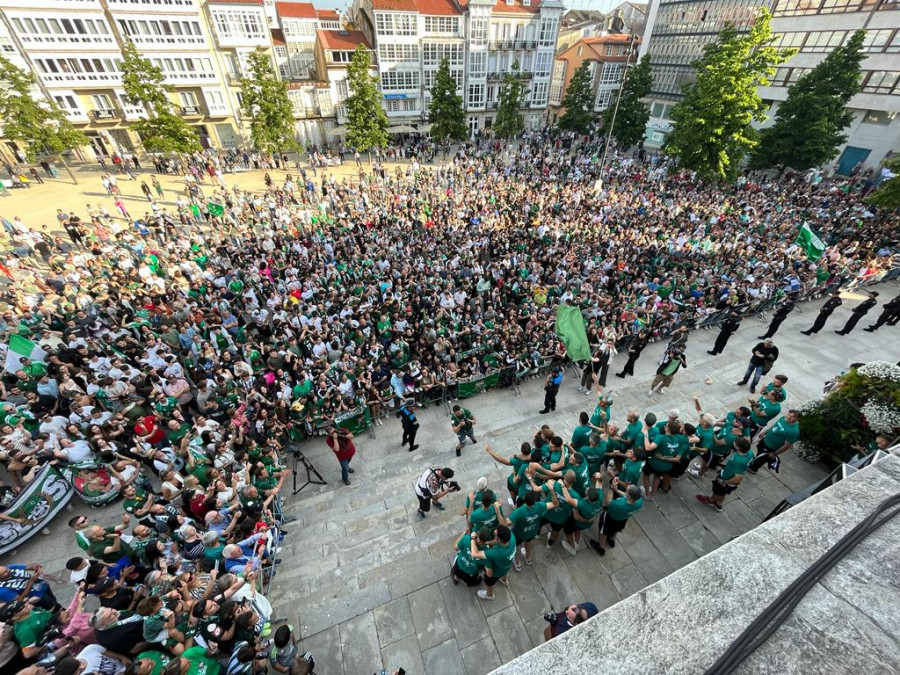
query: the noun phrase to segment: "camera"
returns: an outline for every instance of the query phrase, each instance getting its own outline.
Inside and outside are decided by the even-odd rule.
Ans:
[[[544,620],[551,624],[555,624],[558,622],[559,616],[557,613],[547,613],[543,615]]]
[[[450,490],[456,492],[456,491],[460,491],[461,489],[460,485],[455,481],[448,481],[448,486]]]

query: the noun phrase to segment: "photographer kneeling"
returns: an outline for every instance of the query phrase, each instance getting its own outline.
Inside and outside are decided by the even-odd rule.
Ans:
[[[438,510],[444,510],[445,506],[438,501],[448,493],[459,491],[461,487],[454,481],[449,481],[454,475],[454,471],[449,468],[441,468],[433,466],[426,469],[416,483],[415,492],[419,502],[418,514],[420,518],[425,518],[433,503]]]

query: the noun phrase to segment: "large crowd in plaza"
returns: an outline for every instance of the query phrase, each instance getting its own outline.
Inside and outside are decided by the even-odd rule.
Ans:
[[[429,467],[414,486],[422,518],[450,491],[465,493],[466,517],[452,574],[490,602],[495,583],[515,583],[510,571],[531,563],[535,542],[574,554],[588,545],[602,555],[646,499],[665,499],[672,479],[690,472],[713,480],[704,502],[718,509],[746,471],[778,466],[778,458],[797,438],[797,418],[778,367],[762,380],[758,402],[720,416],[703,410],[662,420],[613,407],[605,391],[609,363],[618,351],[631,357],[618,376],[627,377],[649,340],[668,342],[651,390],[661,394],[683,364],[687,331],[724,315],[732,320],[763,305],[786,307],[801,288],[831,289],[881,276],[893,266],[899,229],[896,215],[873,211],[863,202],[864,180],[744,177],[731,187],[704,184],[655,155],[611,155],[601,176],[601,146],[589,139],[531,133],[516,147],[482,140],[433,165],[413,158],[398,168],[357,160],[357,177],[336,179],[319,153],[303,164],[271,161],[265,189],[241,190],[234,157],[209,152],[177,162],[185,193],[172,194],[143,166],[145,209],[120,200],[116,179],[103,181],[115,209],[96,203],[81,212],[59,212],[57,223],[32,223],[28,215],[1,218],[10,242],[0,336],[17,335],[43,347],[46,355],[6,370],[0,382],[0,457],[8,477],[0,498],[7,507],[47,463],[70,471],[80,495],[119,498],[125,514],[103,526],[72,517],[73,555],[66,568],[76,591],[69,606],[60,608],[43,568],[35,563],[0,566],[0,621],[8,627],[0,647],[0,668],[10,673],[209,673],[312,672],[313,657],[298,650],[298,635],[274,613],[263,591],[277,568],[282,539],[301,536],[281,509],[288,449],[321,436],[335,450],[344,483],[351,484],[354,438],[334,425],[352,414],[373,425],[401,417],[404,444],[415,450],[416,408],[448,401],[459,449],[476,440],[477,418],[457,401],[464,385],[498,374],[497,387],[533,374],[546,379],[545,412],[552,412],[562,371],[570,364],[554,325],[560,303],[580,307],[592,353],[579,384],[592,403],[570,440],[553,431],[554,417],[512,457],[484,448],[512,470],[505,486],[457,485],[451,467]],[[597,612],[586,602],[547,616],[549,638]],[[828,244],[822,258],[812,263],[794,239],[805,222]],[[758,344],[747,372],[753,389],[773,364],[770,342]],[[898,308],[877,325],[897,323]]]

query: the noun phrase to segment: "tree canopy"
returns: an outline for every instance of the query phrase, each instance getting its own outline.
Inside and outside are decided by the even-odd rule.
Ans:
[[[673,130],[667,139],[665,148],[683,167],[696,171],[701,178],[712,180],[734,180],[743,159],[758,146],[758,132],[750,125],[765,121],[766,105],[758,94],[758,87],[768,84],[778,65],[792,56],[795,50],[782,50],[772,47],[771,14],[763,8],[748,32],[740,35],[731,23],[721,31],[715,41],[705,46],[703,56],[693,63],[696,70],[696,81],[685,87],[683,100],[672,111]]]
[[[882,173],[883,180],[871,194],[867,196],[866,201],[874,205],[890,210],[895,210],[900,209],[900,155],[895,155],[884,162],[884,169]]]
[[[639,143],[645,136],[647,123],[651,112],[642,99],[649,95],[652,84],[652,75],[649,55],[645,55],[635,66],[627,71],[625,77],[619,99],[618,109],[615,113],[615,121],[611,120],[616,106],[612,103],[603,113],[605,129],[609,130],[609,125],[613,124],[612,134],[621,148],[628,148]]]
[[[751,168],[788,167],[802,171],[821,165],[837,156],[839,147],[847,140],[846,128],[852,123],[853,113],[846,107],[853,95],[858,92],[860,83],[860,64],[864,57],[863,46],[865,31],[860,29],[854,32],[845,44],[832,50],[824,60],[804,75],[789,88],[787,98],[777,109],[773,126],[761,131],[759,144],[751,160]]]
[[[287,93],[284,82],[277,77],[270,58],[266,52],[259,50],[250,54],[248,60],[249,76],[242,79],[242,109],[245,115],[250,121],[250,135],[255,148],[266,153],[278,153],[287,149],[298,149],[299,145],[295,137],[295,124],[293,108]]]
[[[451,74],[448,59],[443,58],[435,75],[435,81],[431,91],[431,97],[428,120],[431,125],[430,135],[437,143],[442,144],[448,141],[463,141],[466,137],[467,129],[462,97],[457,94],[457,85]]]
[[[524,117],[520,109],[524,104],[529,91],[521,76],[519,63],[516,59],[512,65],[511,71],[504,74],[499,94],[498,110],[493,125],[494,132],[500,139],[509,139],[522,132],[525,128]]]
[[[381,103],[381,94],[377,86],[378,79],[369,74],[370,62],[369,53],[361,43],[354,52],[347,70],[348,86],[350,94],[346,102],[348,119],[346,136],[348,143],[358,151],[368,151],[372,149],[386,147],[388,140],[387,128],[388,120]]]
[[[565,113],[559,121],[559,128],[583,134],[588,133],[594,120],[591,63],[590,61],[585,60],[572,76],[561,103],[565,109]]]

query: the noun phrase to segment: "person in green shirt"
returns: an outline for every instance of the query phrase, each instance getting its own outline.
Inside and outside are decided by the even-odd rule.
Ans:
[[[133,672],[137,675],[162,675],[171,658],[171,656],[159,651],[145,651],[138,654],[135,658],[133,664]]]
[[[562,481],[549,480],[539,488],[532,480],[532,489],[538,490],[544,494],[545,500],[555,498],[559,503],[558,507],[548,510],[544,516],[544,523],[550,526],[547,537],[547,547],[551,548],[559,537],[559,533],[563,530],[566,522],[571,512],[571,506],[562,499],[563,495],[562,490],[563,483],[572,490],[576,479],[575,473],[571,470],[564,473]]]
[[[626,459],[623,464],[622,469],[617,471],[611,466],[607,470],[611,478],[617,478],[619,482],[619,486],[624,490],[631,485],[640,485],[643,467],[646,461],[646,453],[642,450],[629,449],[625,454]]]
[[[722,505],[725,497],[737,488],[754,457],[749,440],[741,436],[734,441],[734,451],[719,471],[712,483],[712,496],[701,494],[696,495],[697,500],[722,511]]]
[[[221,668],[215,657],[217,652],[216,643],[211,641],[209,647],[204,647],[198,645],[185,650],[181,658],[182,664],[186,660],[189,664],[186,675],[219,675]]]
[[[615,548],[615,536],[626,527],[628,518],[641,509],[644,503],[641,489],[635,484],[630,485],[623,491],[618,479],[613,479],[607,494],[608,503],[606,508],[600,516],[598,526],[599,538],[590,540],[589,544],[601,556],[605,555],[607,545],[611,548]]]
[[[539,461],[539,454],[536,460],[533,456],[531,445],[526,441],[521,444],[519,453],[508,458],[502,456],[494,452],[491,448],[490,444],[485,444],[485,451],[498,463],[511,467],[512,471],[507,480],[507,488],[510,494],[508,501],[509,505],[514,508],[518,497],[518,487],[515,480],[518,471],[521,467],[526,466],[532,461]]]
[[[456,557],[451,570],[453,583],[458,584],[459,580],[464,581],[469,588],[474,587],[480,584],[482,580],[483,563],[472,556],[472,539],[476,538],[476,544],[480,547],[484,547],[486,542],[480,539],[477,530],[475,534],[463,533],[455,542]]]
[[[797,409],[791,409],[758,437],[756,458],[751,463],[747,470],[755,475],[764,464],[768,464],[769,469],[777,472],[780,465],[780,455],[788,451],[799,438],[799,421],[801,414]]]
[[[604,462],[610,445],[607,434],[591,433],[588,444],[580,449],[580,452],[584,457],[587,463],[589,476],[601,470],[601,467]],[[610,431],[614,430],[611,427]]]
[[[581,533],[592,526],[595,519],[603,508],[602,495],[603,490],[602,481],[602,474],[598,472],[593,477],[594,483],[584,491],[584,497],[579,497],[577,493],[573,495],[564,484],[562,488],[562,496],[572,509],[569,517],[564,527],[566,537],[561,543],[562,547],[572,556],[576,555],[581,545]]]
[[[592,432],[592,428],[589,424],[589,415],[585,412],[581,412],[579,416],[579,425],[574,428],[570,445],[576,451],[588,445],[590,436]]]
[[[525,564],[530,566],[532,562],[532,553],[533,543],[540,531],[544,514],[550,509],[556,508],[559,503],[555,492],[551,493],[551,503],[540,501],[538,492],[529,490],[524,496],[522,505],[512,511],[507,522],[512,526],[516,539],[521,544],[521,548],[516,551],[516,557],[514,561],[514,568],[519,572],[522,566],[519,558],[524,557]]]
[[[15,641],[19,646],[25,659],[33,659],[40,653],[44,632],[52,620],[53,614],[47,610],[36,609],[30,602],[15,600],[0,608],[0,620],[8,626],[12,625]]]
[[[688,437],[683,434],[683,428],[679,421],[671,422],[666,423],[665,433],[658,436],[655,442],[650,441],[646,432],[644,436],[644,448],[648,455],[648,460],[643,469],[643,480],[645,491],[645,499],[651,500],[660,489],[664,494],[669,491],[672,477],[671,473],[674,467],[679,464],[683,455],[688,452],[689,446]]]
[[[498,582],[508,586],[508,582],[505,577],[513,565],[517,546],[515,537],[506,525],[499,525],[496,530],[496,536],[487,548],[479,548],[476,539],[471,542],[471,554],[473,558],[484,561],[485,576],[484,580],[487,590],[478,590],[478,597],[483,600],[494,600],[493,586]],[[484,532],[479,532],[479,538],[484,538]]]
[[[473,444],[477,443],[473,428],[476,423],[476,419],[470,411],[458,405],[454,405],[452,411],[450,422],[452,428],[458,439],[458,443],[455,449],[457,457],[461,456],[461,452],[467,436]]]
[[[766,426],[781,413],[781,398],[783,395],[781,391],[774,389],[761,395],[758,400],[748,399],[751,407],[751,437],[755,436],[758,432]]]
[[[504,519],[499,501],[495,501],[495,493],[491,490],[485,490],[482,494],[481,502],[479,506],[473,510],[468,519],[468,531],[478,531],[481,527],[486,527],[493,531],[499,522],[503,522]]]

